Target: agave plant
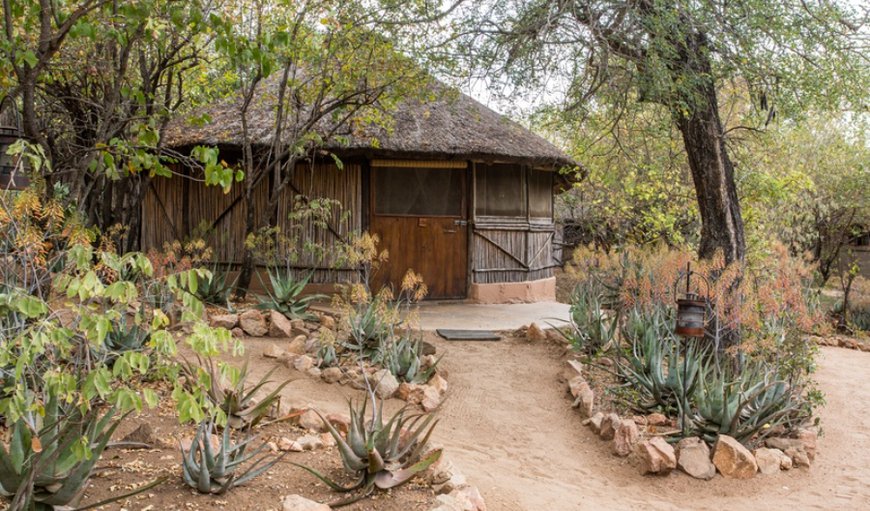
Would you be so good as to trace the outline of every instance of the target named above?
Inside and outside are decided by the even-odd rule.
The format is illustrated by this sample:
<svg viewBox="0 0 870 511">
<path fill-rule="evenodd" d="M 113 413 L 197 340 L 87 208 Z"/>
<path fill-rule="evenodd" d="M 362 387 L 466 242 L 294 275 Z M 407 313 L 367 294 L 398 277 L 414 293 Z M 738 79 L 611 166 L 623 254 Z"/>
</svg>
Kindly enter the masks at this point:
<svg viewBox="0 0 870 511">
<path fill-rule="evenodd" d="M 10 511 L 46 511 L 63 508 L 75 504 L 83 491 L 95 465 L 121 420 L 114 420 L 114 408 L 101 416 L 92 408 L 84 414 L 78 406 L 63 407 L 55 393 L 48 392 L 44 407 L 44 416 L 35 413 L 30 417 L 23 417 L 9 425 L 9 445 L 0 442 L 0 495 L 11 500 Z M 126 498 L 128 494 L 117 498 Z"/>
<path fill-rule="evenodd" d="M 762 363 L 754 362 L 738 370 L 727 364 L 720 365 L 710 361 L 703 366 L 702 373 L 692 397 L 696 407 L 694 422 L 699 434 L 711 442 L 720 434 L 732 436 L 742 443 L 758 442 L 770 432 L 778 430 L 778 425 L 792 430 L 807 421 L 810 415 L 802 398 L 802 389 L 790 385 L 778 377 L 773 369 Z"/>
<path fill-rule="evenodd" d="M 362 304 L 348 315 L 349 333 L 349 338 L 344 347 L 359 353 L 361 357 L 376 363 L 382 362 L 385 355 L 384 350 L 384 344 L 391 336 L 392 325 L 386 320 L 382 309 L 383 303 L 377 298 L 369 302 Z"/>
<path fill-rule="evenodd" d="M 356 480 L 348 486 L 343 486 L 310 467 L 295 464 L 311 473 L 334 490 L 341 492 L 363 490 L 358 496 L 331 504 L 332 508 L 350 504 L 368 496 L 376 489 L 389 489 L 401 485 L 436 462 L 441 456 L 442 450 L 438 449 L 422 455 L 437 421 L 428 413 L 407 413 L 409 407 L 403 407 L 384 424 L 382 404 L 378 404 L 370 389 L 367 398 L 357 407 L 349 401 L 350 421 L 346 440 L 322 414 L 320 418 L 337 443 L 344 467 Z M 369 398 L 372 402 L 370 419 L 366 417 Z"/>
<path fill-rule="evenodd" d="M 229 272 L 222 268 L 215 263 L 210 269 L 211 275 L 210 279 L 203 279 L 198 282 L 197 290 L 195 294 L 202 302 L 219 306 L 227 306 L 229 303 L 229 297 L 236 284 L 238 277 L 234 279 L 229 279 Z"/>
<path fill-rule="evenodd" d="M 271 383 L 270 377 L 277 367 L 267 372 L 254 386 L 249 386 L 247 382 L 248 370 L 248 361 L 244 363 L 235 377 L 229 377 L 224 375 L 217 364 L 209 357 L 203 359 L 197 355 L 197 365 L 185 360 L 181 364 L 182 372 L 186 374 L 189 384 L 193 385 L 199 382 L 207 384 L 206 393 L 209 400 L 223 411 L 227 418 L 227 426 L 236 429 L 253 428 L 267 415 L 279 398 L 280 391 L 288 384 L 289 380 L 282 383 L 260 399 L 255 399 L 255 394 L 266 385 Z"/>
<path fill-rule="evenodd" d="M 272 456 L 267 452 L 254 461 L 251 461 L 268 447 L 263 443 L 251 451 L 246 450 L 256 437 L 249 436 L 237 444 L 230 439 L 230 428 L 224 428 L 219 445 L 213 447 L 211 439 L 216 425 L 210 420 L 200 423 L 189 450 L 185 452 L 182 446 L 182 460 L 183 478 L 186 484 L 201 493 L 222 494 L 262 474 L 278 462 L 282 456 Z M 249 464 L 243 469 L 242 464 Z"/>
<path fill-rule="evenodd" d="M 391 343 L 387 349 L 385 358 L 386 366 L 391 373 L 399 379 L 403 380 L 410 383 L 427 383 L 437 370 L 437 362 L 424 370 L 422 366 L 422 339 L 414 339 L 404 334 L 398 341 Z"/>
<path fill-rule="evenodd" d="M 112 364 L 119 354 L 129 351 L 141 351 L 145 349 L 150 337 L 150 332 L 133 323 L 128 323 L 126 316 L 123 316 L 121 320 L 113 325 L 111 330 L 106 335 L 102 349 L 105 355 L 107 363 Z"/>
<path fill-rule="evenodd" d="M 322 295 L 313 295 L 301 296 L 313 273 L 309 273 L 305 278 L 297 279 L 293 274 L 292 269 L 270 269 L 268 271 L 271 288 L 267 297 L 262 297 L 257 308 L 276 310 L 291 319 L 314 319 L 315 316 L 308 312 L 311 302 L 324 297 Z"/>
<path fill-rule="evenodd" d="M 620 360 L 619 369 L 621 377 L 641 393 L 642 400 L 634 405 L 644 411 L 659 409 L 668 412 L 688 410 L 691 406 L 690 399 L 695 388 L 702 365 L 708 354 L 696 341 L 683 343 L 683 357 L 679 356 L 681 344 L 673 334 L 666 314 L 661 310 L 642 313 L 635 311 L 631 312 L 627 321 L 625 334 L 631 345 L 625 361 Z"/>
<path fill-rule="evenodd" d="M 587 284 L 577 286 L 572 293 L 568 324 L 566 328 L 558 328 L 557 331 L 576 349 L 592 354 L 605 348 L 614 337 L 619 323 L 619 312 L 607 310 L 604 304 L 605 301 L 597 286 Z"/>
</svg>

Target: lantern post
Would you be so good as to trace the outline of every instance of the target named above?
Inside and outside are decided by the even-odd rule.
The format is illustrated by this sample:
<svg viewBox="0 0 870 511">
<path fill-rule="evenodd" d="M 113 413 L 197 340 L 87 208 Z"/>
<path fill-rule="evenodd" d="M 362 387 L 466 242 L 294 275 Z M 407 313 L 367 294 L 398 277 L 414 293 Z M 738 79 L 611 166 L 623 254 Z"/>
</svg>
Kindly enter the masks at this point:
<svg viewBox="0 0 870 511">
<path fill-rule="evenodd" d="M 687 263 L 685 274 L 686 281 L 685 292 L 681 297 L 677 295 L 677 287 L 683 276 L 683 272 L 678 276 L 674 284 L 674 294 L 677 306 L 675 334 L 683 339 L 682 396 L 680 426 L 683 433 L 687 432 L 688 399 L 685 398 L 688 391 L 688 346 L 691 339 L 703 338 L 706 334 L 707 316 L 710 300 L 709 295 L 710 291 L 709 282 L 703 275 L 691 270 L 691 263 Z M 705 296 L 693 292 L 691 286 L 691 279 L 694 274 L 704 281 L 707 291 Z"/>
<path fill-rule="evenodd" d="M 20 119 L 14 104 L 0 102 L 0 190 L 20 190 L 29 186 L 30 181 L 26 173 L 26 159 L 6 154 L 9 148 L 20 139 L 24 138 L 20 123 Z"/>
</svg>

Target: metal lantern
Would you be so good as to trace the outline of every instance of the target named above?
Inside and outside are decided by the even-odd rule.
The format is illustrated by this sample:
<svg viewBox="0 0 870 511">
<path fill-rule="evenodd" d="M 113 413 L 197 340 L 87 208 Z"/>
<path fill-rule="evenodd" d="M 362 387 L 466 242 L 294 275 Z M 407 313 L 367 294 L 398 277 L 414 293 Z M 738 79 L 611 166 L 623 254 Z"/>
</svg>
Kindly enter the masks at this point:
<svg viewBox="0 0 870 511">
<path fill-rule="evenodd" d="M 684 296 L 676 298 L 677 312 L 675 333 L 680 336 L 685 337 L 693 337 L 697 338 L 704 337 L 707 319 L 708 297 L 704 297 L 691 291 L 691 279 L 692 275 L 696 275 L 704 280 L 709 294 L 709 285 L 703 276 L 692 271 L 688 262 L 685 274 L 686 280 L 686 288 Z M 680 279 L 675 284 L 675 297 L 676 295 L 676 286 Z"/>
<path fill-rule="evenodd" d="M 0 190 L 20 190 L 26 188 L 31 183 L 25 172 L 26 160 L 21 160 L 20 156 L 14 156 L 6 154 L 9 147 L 24 137 L 18 121 L 17 112 L 13 106 L 6 110 L 0 102 Z"/>
</svg>

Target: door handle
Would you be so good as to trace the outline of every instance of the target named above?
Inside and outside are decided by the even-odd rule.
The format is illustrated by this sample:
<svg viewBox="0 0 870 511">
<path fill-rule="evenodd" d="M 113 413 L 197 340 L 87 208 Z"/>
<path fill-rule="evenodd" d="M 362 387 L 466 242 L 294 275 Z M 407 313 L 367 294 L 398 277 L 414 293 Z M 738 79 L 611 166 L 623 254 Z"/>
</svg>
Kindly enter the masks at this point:
<svg viewBox="0 0 870 511">
<path fill-rule="evenodd" d="M 466 226 L 468 225 L 468 221 L 466 220 L 455 220 L 454 223 L 454 225 L 461 226 Z"/>
</svg>

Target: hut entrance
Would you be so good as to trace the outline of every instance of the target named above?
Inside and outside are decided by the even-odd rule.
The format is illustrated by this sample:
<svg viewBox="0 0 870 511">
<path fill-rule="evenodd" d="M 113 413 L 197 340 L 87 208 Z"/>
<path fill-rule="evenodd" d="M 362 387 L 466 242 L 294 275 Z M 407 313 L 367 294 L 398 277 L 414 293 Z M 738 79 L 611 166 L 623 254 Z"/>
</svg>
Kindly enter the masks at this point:
<svg viewBox="0 0 870 511">
<path fill-rule="evenodd" d="M 371 231 L 380 237 L 380 247 L 389 251 L 389 260 L 375 276 L 375 286 L 391 285 L 398 291 L 404 274 L 410 269 L 420 273 L 429 289 L 428 299 L 463 299 L 467 292 L 467 245 L 468 241 L 466 195 L 466 164 L 451 162 L 407 162 L 374 160 L 372 164 L 371 183 Z"/>
</svg>

